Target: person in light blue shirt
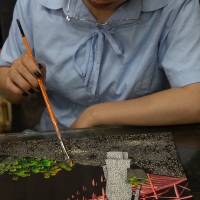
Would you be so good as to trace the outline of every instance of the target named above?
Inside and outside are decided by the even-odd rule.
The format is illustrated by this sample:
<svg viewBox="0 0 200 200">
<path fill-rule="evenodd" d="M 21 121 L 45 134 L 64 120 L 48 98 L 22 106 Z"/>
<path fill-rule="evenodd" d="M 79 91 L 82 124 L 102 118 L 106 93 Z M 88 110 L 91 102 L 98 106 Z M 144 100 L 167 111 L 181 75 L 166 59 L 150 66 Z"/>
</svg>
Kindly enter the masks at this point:
<svg viewBox="0 0 200 200">
<path fill-rule="evenodd" d="M 3 47 L 0 58 L 0 93 L 13 103 L 21 103 L 28 99 L 38 88 L 36 77 L 42 78 L 58 122 L 61 129 L 72 128 L 81 128 L 105 125 L 143 125 L 147 126 L 197 123 L 200 122 L 200 13 L 198 0 L 91 0 L 18 0 L 15 7 L 12 23 L 8 37 Z M 35 128 L 40 131 L 53 130 L 53 126 L 46 110 L 45 110 L 39 123 Z M 34 56 L 36 63 L 28 56 L 16 20 L 19 19 Z"/>
</svg>

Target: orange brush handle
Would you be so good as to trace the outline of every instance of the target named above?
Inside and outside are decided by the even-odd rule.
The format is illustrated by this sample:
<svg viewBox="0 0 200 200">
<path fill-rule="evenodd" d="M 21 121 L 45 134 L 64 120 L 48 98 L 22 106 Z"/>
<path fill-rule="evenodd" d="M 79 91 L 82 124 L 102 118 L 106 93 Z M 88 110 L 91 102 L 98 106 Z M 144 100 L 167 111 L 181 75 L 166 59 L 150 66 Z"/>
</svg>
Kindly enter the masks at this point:
<svg viewBox="0 0 200 200">
<path fill-rule="evenodd" d="M 45 89 L 42 81 L 40 78 L 37 78 L 38 83 L 40 87 L 43 97 L 49 113 L 50 117 L 56 132 L 58 137 L 61 138 L 61 134 L 58 127 L 57 121 L 55 116 L 51 105 Z"/>
</svg>

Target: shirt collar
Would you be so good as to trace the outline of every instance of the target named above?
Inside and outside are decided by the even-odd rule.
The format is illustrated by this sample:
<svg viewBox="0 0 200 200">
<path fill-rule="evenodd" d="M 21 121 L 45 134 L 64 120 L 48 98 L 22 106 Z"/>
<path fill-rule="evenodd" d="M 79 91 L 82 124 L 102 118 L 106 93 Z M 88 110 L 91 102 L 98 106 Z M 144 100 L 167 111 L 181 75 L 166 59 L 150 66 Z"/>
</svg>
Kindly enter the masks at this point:
<svg viewBox="0 0 200 200">
<path fill-rule="evenodd" d="M 168 4 L 168 0 L 129 0 L 118 9 L 116 13 L 113 14 L 109 20 L 128 19 L 138 19 L 140 15 L 141 11 L 144 12 L 150 12 L 155 11 L 164 7 Z M 94 18 L 88 11 L 87 7 L 83 4 L 82 0 L 71 0 L 70 7 L 70 15 L 73 16 L 81 18 L 89 19 L 93 19 L 94 21 Z M 67 6 L 68 0 L 37 0 L 38 3 L 50 9 L 59 9 L 63 8 L 66 15 L 67 11 Z"/>
<path fill-rule="evenodd" d="M 109 19 L 110 20 L 128 19 L 138 19 L 140 15 L 141 11 L 141 4 L 142 6 L 141 0 L 129 0 L 129 1 L 122 5 Z M 83 4 L 82 0 L 74 0 L 70 2 L 72 3 L 73 1 L 73 5 L 71 7 L 75 8 L 73 9 L 74 13 L 71 13 L 71 14 L 80 18 L 90 19 L 94 17 L 92 15 L 89 11 L 88 13 L 88 8 Z"/>
<path fill-rule="evenodd" d="M 141 10 L 144 12 L 148 12 L 157 10 L 167 5 L 168 4 L 168 0 L 129 0 L 129 1 L 125 3 L 122 7 L 120 7 L 118 11 L 123 10 L 125 9 L 128 14 L 135 18 L 137 18 Z M 50 9 L 58 9 L 63 8 L 63 5 L 66 5 L 68 1 L 69 0 L 37 0 L 38 3 Z M 79 10 L 77 11 L 80 15 L 80 11 L 79 9 L 81 8 L 81 12 L 84 7 L 84 11 L 86 9 L 82 2 L 82 0 L 71 0 L 71 7 L 72 9 L 75 5 L 76 6 L 76 10 Z M 124 16 L 124 13 L 123 14 Z"/>
<path fill-rule="evenodd" d="M 142 2 L 142 11 L 145 12 L 150 12 L 155 11 L 164 7 L 168 4 L 168 0 L 141 0 Z"/>
<path fill-rule="evenodd" d="M 50 9 L 54 10 L 63 8 L 63 5 L 66 0 L 37 0 L 38 3 L 47 8 Z"/>
</svg>

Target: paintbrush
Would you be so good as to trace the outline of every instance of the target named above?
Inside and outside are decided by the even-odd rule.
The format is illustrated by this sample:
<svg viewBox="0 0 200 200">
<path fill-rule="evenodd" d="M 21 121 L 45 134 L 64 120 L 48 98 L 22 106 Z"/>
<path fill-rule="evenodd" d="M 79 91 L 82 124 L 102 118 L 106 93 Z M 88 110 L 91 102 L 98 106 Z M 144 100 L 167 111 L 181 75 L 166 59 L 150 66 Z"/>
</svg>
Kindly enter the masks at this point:
<svg viewBox="0 0 200 200">
<path fill-rule="evenodd" d="M 58 138 L 63 152 L 65 156 L 65 160 L 70 161 L 69 155 L 68 154 L 63 143 L 61 136 L 60 130 L 59 130 L 56 118 L 51 105 L 47 94 L 45 88 L 41 79 L 39 78 L 37 78 L 38 83 L 40 87 L 41 92 L 43 97 L 48 111 L 52 122 L 56 132 Z M 22 36 L 22 38 L 28 54 L 35 63 L 35 59 L 32 54 L 28 43 L 25 35 L 20 22 L 18 18 L 17 21 L 16 19 L 17 23 Z"/>
</svg>

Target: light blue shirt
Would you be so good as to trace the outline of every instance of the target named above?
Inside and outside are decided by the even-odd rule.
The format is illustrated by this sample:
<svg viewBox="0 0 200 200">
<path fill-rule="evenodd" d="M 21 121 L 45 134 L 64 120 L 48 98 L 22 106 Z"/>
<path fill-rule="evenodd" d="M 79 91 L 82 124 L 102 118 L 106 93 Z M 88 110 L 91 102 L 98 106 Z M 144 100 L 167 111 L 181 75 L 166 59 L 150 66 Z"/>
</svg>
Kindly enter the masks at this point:
<svg viewBox="0 0 200 200">
<path fill-rule="evenodd" d="M 114 21 L 124 19 L 136 19 L 133 23 L 125 23 L 113 25 L 98 26 L 90 23 L 66 21 L 67 9 L 67 0 L 18 0 L 14 12 L 14 19 L 12 23 L 9 36 L 3 48 L 0 59 L 0 65 L 10 65 L 14 59 L 18 58 L 21 54 L 26 52 L 16 21 L 17 17 L 20 21 L 32 51 L 36 60 L 45 63 L 47 68 L 47 77 L 45 82 L 45 86 L 48 94 L 61 130 L 69 127 L 82 111 L 91 105 L 102 102 L 117 101 L 136 98 L 163 90 L 172 87 L 181 87 L 193 83 L 200 82 L 200 23 L 199 0 L 129 0 L 118 9 L 107 21 Z M 90 20 L 95 20 L 81 0 L 71 0 L 70 11 L 69 16 Z M 36 128 L 41 131 L 54 130 L 48 114 L 45 110 L 40 123 Z"/>
</svg>

